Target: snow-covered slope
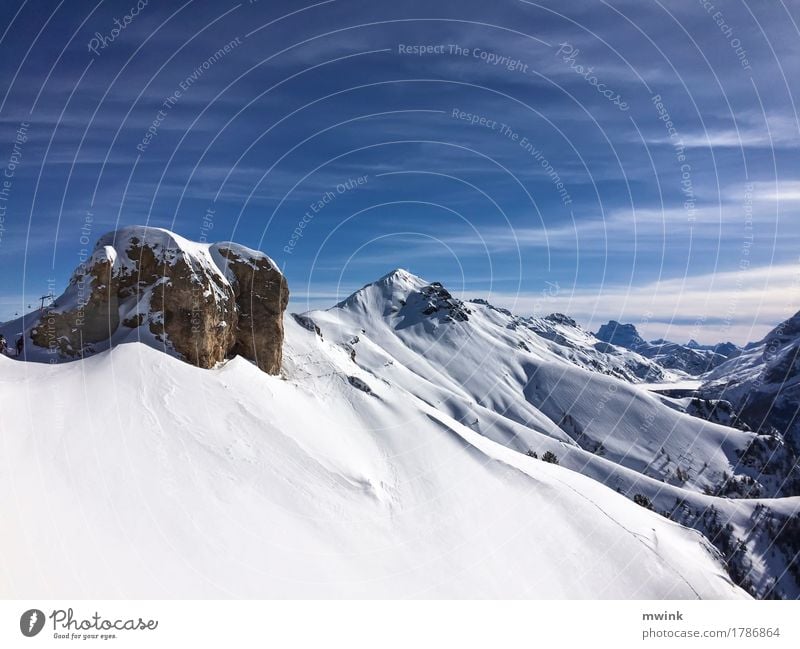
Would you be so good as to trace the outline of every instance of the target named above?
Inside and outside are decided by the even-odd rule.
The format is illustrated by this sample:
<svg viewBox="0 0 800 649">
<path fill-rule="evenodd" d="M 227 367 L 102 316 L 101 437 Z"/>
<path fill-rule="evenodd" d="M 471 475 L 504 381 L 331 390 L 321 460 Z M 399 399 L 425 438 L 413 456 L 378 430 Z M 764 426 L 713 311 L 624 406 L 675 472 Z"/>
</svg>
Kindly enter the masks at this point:
<svg viewBox="0 0 800 649">
<path fill-rule="evenodd" d="M 398 270 L 368 285 L 332 309 L 285 317 L 282 377 L 269 376 L 239 356 L 207 371 L 139 343 L 123 344 L 75 363 L 22 363 L 0 356 L 0 405 L 4 418 L 0 515 L 16 533 L 0 537 L 3 595 L 19 597 L 187 596 L 297 597 L 745 597 L 730 577 L 757 596 L 800 594 L 791 563 L 800 498 L 733 499 L 722 496 L 776 496 L 781 486 L 763 437 L 684 414 L 681 401 L 655 394 L 638 385 L 653 369 L 640 355 L 599 342 L 566 317 L 521 318 L 483 302 L 462 303 L 442 286 Z"/>
<path fill-rule="evenodd" d="M 705 396 L 729 400 L 753 429 L 785 436 L 796 449 L 800 451 L 800 312 L 781 323 L 760 341 L 747 346 L 741 355 L 728 361 L 709 373 L 699 392 Z"/>
<path fill-rule="evenodd" d="M 16 363 L 0 356 L 0 403 L 5 419 L 0 485 L 0 516 L 12 533 L 0 536 L 1 595 L 23 598 L 240 596 L 245 597 L 638 597 L 645 598 L 744 597 L 744 593 L 730 582 L 712 548 L 697 532 L 678 526 L 577 473 L 524 456 L 487 439 L 399 387 L 371 378 L 369 394 L 345 379 L 346 372 L 368 379 L 340 349 L 290 321 L 287 339 L 288 380 L 268 376 L 240 358 L 216 370 L 201 370 L 140 344 L 127 344 L 77 363 L 54 365 Z"/>
<path fill-rule="evenodd" d="M 739 453 L 743 452 L 755 435 L 701 420 L 664 405 L 659 398 L 627 382 L 616 379 L 607 358 L 616 359 L 615 355 L 596 353 L 606 372 L 589 371 L 566 356 L 571 348 L 540 335 L 522 320 L 486 304 L 462 303 L 437 284 L 433 284 L 400 269 L 359 290 L 334 308 L 305 314 L 319 327 L 324 337 L 352 349 L 354 365 L 387 382 L 401 386 L 485 436 L 520 451 L 536 450 L 541 432 L 568 447 L 578 447 L 668 483 L 672 482 L 699 491 L 716 487 L 724 473 L 735 473 Z"/>
<path fill-rule="evenodd" d="M 401 388 L 484 436 L 522 453 L 553 454 L 560 463 L 608 485 L 632 498 L 643 497 L 659 512 L 702 530 L 725 552 L 729 570 L 756 595 L 800 596 L 800 582 L 786 568 L 793 564 L 796 539 L 784 540 L 776 530 L 795 529 L 800 499 L 780 497 L 797 494 L 789 474 L 795 471 L 793 455 L 775 446 L 772 438 L 714 423 L 686 413 L 692 404 L 662 396 L 615 377 L 606 355 L 598 354 L 601 368 L 588 371 L 573 349 L 588 349 L 573 334 L 570 342 L 525 324 L 531 322 L 485 303 L 463 303 L 436 283 L 431 284 L 401 269 L 369 284 L 332 309 L 304 314 L 299 320 L 326 341 L 335 343 L 351 360 L 351 371 L 360 370 L 359 382 L 368 387 L 380 382 Z M 560 316 L 553 316 L 550 325 L 575 329 Z"/>
</svg>

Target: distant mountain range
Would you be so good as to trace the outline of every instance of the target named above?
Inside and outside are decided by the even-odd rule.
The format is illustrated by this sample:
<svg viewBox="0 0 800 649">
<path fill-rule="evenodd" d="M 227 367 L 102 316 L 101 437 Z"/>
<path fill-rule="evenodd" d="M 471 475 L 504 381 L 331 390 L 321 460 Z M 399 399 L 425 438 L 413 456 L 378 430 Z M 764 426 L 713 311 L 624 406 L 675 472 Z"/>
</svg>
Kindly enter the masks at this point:
<svg viewBox="0 0 800 649">
<path fill-rule="evenodd" d="M 645 357 L 653 360 L 662 367 L 681 371 L 693 376 L 699 376 L 741 353 L 741 349 L 733 343 L 728 342 L 710 346 L 702 346 L 693 340 L 684 345 L 661 339 L 649 342 L 642 339 L 634 325 L 620 323 L 613 320 L 602 326 L 595 335 L 600 340 L 635 351 Z"/>
<path fill-rule="evenodd" d="M 732 403 L 742 419 L 753 429 L 763 433 L 787 437 L 795 450 L 800 448 L 800 313 L 780 324 L 758 342 L 749 344 L 740 354 L 721 364 L 704 376 L 704 382 L 699 391 L 700 396 L 711 399 L 724 399 Z"/>
<path fill-rule="evenodd" d="M 760 342 L 744 348 L 642 341 L 634 326 L 610 322 L 593 335 L 563 313 L 537 318 L 516 315 L 485 300 L 462 301 L 441 285 L 397 268 L 329 309 L 285 315 L 286 281 L 266 255 L 230 243 L 201 246 L 159 229 L 138 227 L 104 236 L 89 266 L 79 270 L 55 305 L 0 327 L 9 340 L 24 334 L 23 356 L 0 357 L 0 406 L 13 425 L 5 435 L 7 460 L 17 471 L 0 477 L 0 488 L 17 496 L 0 504 L 8 528 L 26 530 L 26 543 L 5 535 L 0 545 L 11 571 L 7 586 L 17 595 L 102 596 L 125 584 L 126 596 L 401 596 L 717 598 L 800 596 L 800 477 L 796 412 L 800 316 L 786 321 Z M 62 551 L 83 567 L 79 576 L 47 556 Z M 95 551 L 124 571 L 111 578 L 104 567 L 88 560 Z M 30 579 L 27 565 L 46 560 L 40 581 Z M 42 502 L 52 502 L 50 517 L 34 516 Z M 91 306 L 74 299 L 80 285 Z"/>
</svg>

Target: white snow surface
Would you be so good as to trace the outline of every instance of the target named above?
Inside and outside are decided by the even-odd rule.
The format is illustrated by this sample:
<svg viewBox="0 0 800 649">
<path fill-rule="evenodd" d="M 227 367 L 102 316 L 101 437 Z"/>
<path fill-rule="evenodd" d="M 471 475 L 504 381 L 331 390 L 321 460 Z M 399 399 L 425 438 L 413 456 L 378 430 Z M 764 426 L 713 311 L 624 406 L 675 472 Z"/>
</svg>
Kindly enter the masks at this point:
<svg viewBox="0 0 800 649">
<path fill-rule="evenodd" d="M 319 336 L 286 318 L 285 377 L 270 377 L 239 357 L 214 370 L 201 370 L 140 343 L 124 344 L 78 362 L 53 365 L 19 362 L 0 356 L 0 408 L 3 412 L 0 511 L 7 532 L 0 537 L 1 595 L 14 598 L 325 597 L 741 598 L 748 596 L 730 582 L 713 547 L 700 535 L 639 506 L 596 481 L 565 468 L 530 458 L 458 421 L 461 405 L 446 405 L 450 394 L 472 402 L 480 419 L 490 410 L 476 404 L 484 380 L 496 385 L 505 379 L 479 368 L 458 387 L 450 359 L 414 331 L 428 322 L 414 321 L 405 330 L 406 344 L 426 345 L 425 354 L 413 356 L 374 321 L 368 333 L 388 347 L 384 352 L 363 332 L 354 364 L 347 347 L 331 339 L 333 319 L 349 309 L 334 309 Z M 535 439 L 549 439 L 558 429 L 541 413 Z M 376 305 L 368 292 L 355 300 L 354 314 Z M 472 368 L 475 358 L 463 349 L 458 362 Z M 532 416 L 535 409 L 521 407 L 511 419 Z"/>
<path fill-rule="evenodd" d="M 698 379 L 686 379 L 672 382 L 652 383 L 642 383 L 637 386 L 648 390 L 655 391 L 681 390 L 690 391 L 698 389 L 702 384 L 702 380 Z"/>
<path fill-rule="evenodd" d="M 585 449 L 615 463 L 669 483 L 679 469 L 690 477 L 680 485 L 698 493 L 718 483 L 724 472 L 732 473 L 738 458 L 735 451 L 745 449 L 754 435 L 694 418 L 664 405 L 660 398 L 635 385 L 573 365 L 553 349 L 559 346 L 521 327 L 513 328 L 511 316 L 488 306 L 469 303 L 469 321 L 444 322 L 441 312 L 423 315 L 418 294 L 428 283 L 400 269 L 365 287 L 332 309 L 306 314 L 321 328 L 323 337 L 356 351 L 355 365 L 372 376 L 366 379 L 371 386 L 377 378 L 400 387 L 487 437 L 522 452 L 543 450 L 542 437 L 561 442 L 562 450 L 554 450 L 558 456 L 572 449 Z"/>
</svg>

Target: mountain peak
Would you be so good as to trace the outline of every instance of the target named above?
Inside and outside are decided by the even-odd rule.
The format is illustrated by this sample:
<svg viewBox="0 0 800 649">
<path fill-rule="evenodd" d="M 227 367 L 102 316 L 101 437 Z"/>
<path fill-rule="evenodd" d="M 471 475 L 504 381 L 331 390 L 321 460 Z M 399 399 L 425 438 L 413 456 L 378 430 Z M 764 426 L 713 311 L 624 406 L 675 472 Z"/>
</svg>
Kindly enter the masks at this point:
<svg viewBox="0 0 800 649">
<path fill-rule="evenodd" d="M 387 273 L 381 277 L 377 280 L 378 282 L 385 281 L 407 280 L 410 278 L 422 279 L 416 276 L 406 269 L 399 267 Z"/>
<path fill-rule="evenodd" d="M 366 288 L 375 285 L 396 285 L 410 287 L 417 287 L 429 284 L 426 280 L 412 273 L 406 269 L 398 267 L 373 282 L 372 282 L 361 288 Z"/>
<path fill-rule="evenodd" d="M 643 342 L 635 325 L 628 323 L 624 324 L 611 319 L 608 323 L 601 326 L 595 335 L 600 340 L 608 343 L 627 348 L 631 348 Z"/>
<path fill-rule="evenodd" d="M 782 322 L 765 336 L 761 342 L 774 345 L 782 345 L 800 337 L 800 312 L 798 312 Z"/>
<path fill-rule="evenodd" d="M 346 309 L 383 317 L 398 316 L 408 326 L 432 317 L 443 322 L 467 321 L 470 310 L 458 299 L 452 296 L 440 282 L 430 282 L 402 268 L 397 268 L 373 282 L 366 285 L 336 305 L 334 309 Z"/>
<path fill-rule="evenodd" d="M 408 295 L 419 290 L 428 284 L 425 280 L 402 268 L 396 268 L 378 279 L 365 285 L 337 304 L 333 308 L 356 307 L 372 310 L 377 308 L 379 312 L 384 313 L 387 305 L 400 302 L 404 302 Z"/>
<path fill-rule="evenodd" d="M 554 323 L 576 328 L 578 327 L 577 322 L 572 318 L 562 313 L 555 312 L 547 315 L 544 319 Z"/>
</svg>

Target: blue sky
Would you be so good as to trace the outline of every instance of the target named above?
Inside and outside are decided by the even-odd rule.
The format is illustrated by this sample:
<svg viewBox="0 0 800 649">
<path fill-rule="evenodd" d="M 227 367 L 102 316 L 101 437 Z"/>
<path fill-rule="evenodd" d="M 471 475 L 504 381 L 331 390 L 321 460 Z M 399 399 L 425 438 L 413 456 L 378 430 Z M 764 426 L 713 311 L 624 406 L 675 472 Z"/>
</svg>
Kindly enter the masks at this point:
<svg viewBox="0 0 800 649">
<path fill-rule="evenodd" d="M 293 310 L 327 306 L 395 267 L 404 267 L 465 297 L 481 296 L 522 313 L 566 312 L 593 330 L 609 318 L 633 322 L 649 337 L 746 342 L 800 309 L 800 174 L 798 104 L 800 7 L 789 3 L 621 1 L 559 2 L 357 2 L 95 1 L 79 2 L 5 1 L 0 7 L 0 162 L 7 182 L 0 200 L 0 319 L 19 313 L 54 286 L 60 292 L 84 249 L 105 232 L 121 225 L 144 223 L 172 229 L 189 239 L 233 240 L 267 251 L 289 276 Z M 293 234 L 306 214 L 301 236 Z"/>
</svg>

